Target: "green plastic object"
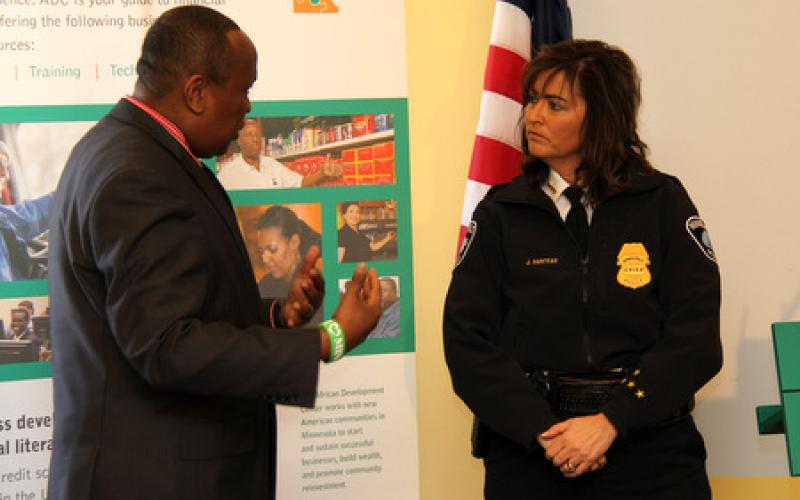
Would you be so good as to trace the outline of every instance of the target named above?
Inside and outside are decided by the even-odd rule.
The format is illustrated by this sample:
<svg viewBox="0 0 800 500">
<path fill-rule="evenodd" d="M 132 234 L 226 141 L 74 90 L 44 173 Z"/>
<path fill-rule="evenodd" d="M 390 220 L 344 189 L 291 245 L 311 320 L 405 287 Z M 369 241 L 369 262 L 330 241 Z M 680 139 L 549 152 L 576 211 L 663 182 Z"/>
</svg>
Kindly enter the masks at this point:
<svg viewBox="0 0 800 500">
<path fill-rule="evenodd" d="M 800 391 L 800 322 L 784 322 L 782 323 L 773 323 L 772 328 L 778 374 L 781 391 Z"/>
<path fill-rule="evenodd" d="M 789 469 L 792 476 L 800 476 L 800 322 L 780 322 L 772 324 L 772 333 L 779 387 L 781 396 L 781 405 L 760 406 L 756 408 L 757 421 L 760 434 L 771 434 L 784 433 L 786 437 Z"/>
<path fill-rule="evenodd" d="M 759 434 L 765 435 L 772 434 L 783 434 L 785 430 L 784 410 L 782 405 L 770 405 L 768 406 L 760 406 L 756 408 L 757 414 L 757 418 L 759 429 Z"/>
<path fill-rule="evenodd" d="M 784 411 L 785 415 L 787 448 L 789 460 L 789 466 L 792 476 L 800 476 L 800 392 L 785 392 L 783 396 Z"/>
</svg>

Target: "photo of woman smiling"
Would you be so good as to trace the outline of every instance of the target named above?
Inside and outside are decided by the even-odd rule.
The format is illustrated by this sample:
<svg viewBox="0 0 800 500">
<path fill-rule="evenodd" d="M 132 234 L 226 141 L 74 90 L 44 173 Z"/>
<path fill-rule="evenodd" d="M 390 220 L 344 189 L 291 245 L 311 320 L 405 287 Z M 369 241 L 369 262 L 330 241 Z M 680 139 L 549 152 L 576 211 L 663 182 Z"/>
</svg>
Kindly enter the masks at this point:
<svg viewBox="0 0 800 500">
<path fill-rule="evenodd" d="M 320 220 L 320 206 L 316 204 L 305 204 L 246 206 L 235 208 L 249 252 L 261 298 L 285 297 L 295 275 L 299 272 L 303 258 L 312 246 L 321 247 Z M 324 318 L 321 306 L 307 324 L 318 324 Z"/>
</svg>

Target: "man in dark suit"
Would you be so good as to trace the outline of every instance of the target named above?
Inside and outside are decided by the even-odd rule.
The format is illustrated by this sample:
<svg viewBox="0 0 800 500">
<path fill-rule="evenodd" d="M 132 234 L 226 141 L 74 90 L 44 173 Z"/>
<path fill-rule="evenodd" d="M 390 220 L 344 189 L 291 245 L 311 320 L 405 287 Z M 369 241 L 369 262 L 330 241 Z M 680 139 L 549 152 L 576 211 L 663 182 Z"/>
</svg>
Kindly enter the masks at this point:
<svg viewBox="0 0 800 500">
<path fill-rule="evenodd" d="M 50 229 L 50 291 L 55 409 L 54 442 L 48 496 L 50 500 L 270 499 L 275 496 L 275 403 L 310 406 L 314 403 L 320 359 L 328 359 L 332 342 L 340 344 L 332 327 L 275 331 L 275 327 L 299 325 L 320 305 L 323 285 L 313 266 L 319 250 L 311 249 L 285 301 L 262 303 L 230 202 L 215 177 L 199 160 L 224 151 L 250 109 L 248 90 L 256 78 L 256 48 L 232 20 L 210 9 L 193 6 L 168 10 L 151 25 L 143 44 L 134 95 L 124 98 L 74 147 L 57 189 Z M 345 332 L 347 349 L 361 343 L 381 313 L 376 273 L 360 266 L 353 275 L 353 284 L 333 315 Z"/>
</svg>

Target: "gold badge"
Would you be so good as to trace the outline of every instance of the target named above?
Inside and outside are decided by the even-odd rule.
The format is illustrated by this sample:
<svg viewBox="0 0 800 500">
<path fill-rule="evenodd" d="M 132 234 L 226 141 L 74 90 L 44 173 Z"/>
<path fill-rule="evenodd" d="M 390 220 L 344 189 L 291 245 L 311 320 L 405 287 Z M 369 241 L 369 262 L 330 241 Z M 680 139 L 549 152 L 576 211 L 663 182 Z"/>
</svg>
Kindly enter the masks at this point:
<svg viewBox="0 0 800 500">
<path fill-rule="evenodd" d="M 650 283 L 651 279 L 651 275 L 648 267 L 650 263 L 649 255 L 646 250 L 643 244 L 639 242 L 632 243 L 624 243 L 617 256 L 617 264 L 620 268 L 617 275 L 617 281 L 622 285 L 632 289 L 636 289 L 644 286 Z"/>
</svg>

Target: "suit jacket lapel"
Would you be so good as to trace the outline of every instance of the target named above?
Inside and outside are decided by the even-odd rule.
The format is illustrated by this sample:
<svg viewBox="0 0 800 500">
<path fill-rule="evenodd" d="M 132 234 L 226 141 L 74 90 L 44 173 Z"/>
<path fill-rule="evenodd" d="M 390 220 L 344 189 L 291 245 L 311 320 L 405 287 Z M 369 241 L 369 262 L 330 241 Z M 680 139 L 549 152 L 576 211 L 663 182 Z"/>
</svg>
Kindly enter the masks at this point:
<svg viewBox="0 0 800 500">
<path fill-rule="evenodd" d="M 183 155 L 190 161 L 182 161 L 181 164 L 189 173 L 219 215 L 224 221 L 233 238 L 236 242 L 240 254 L 250 270 L 250 259 L 245 246 L 233 209 L 230 199 L 216 177 L 208 168 L 205 164 L 198 165 L 184 150 Z"/>
</svg>

